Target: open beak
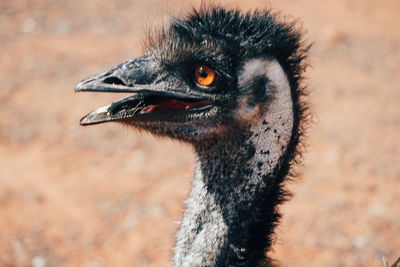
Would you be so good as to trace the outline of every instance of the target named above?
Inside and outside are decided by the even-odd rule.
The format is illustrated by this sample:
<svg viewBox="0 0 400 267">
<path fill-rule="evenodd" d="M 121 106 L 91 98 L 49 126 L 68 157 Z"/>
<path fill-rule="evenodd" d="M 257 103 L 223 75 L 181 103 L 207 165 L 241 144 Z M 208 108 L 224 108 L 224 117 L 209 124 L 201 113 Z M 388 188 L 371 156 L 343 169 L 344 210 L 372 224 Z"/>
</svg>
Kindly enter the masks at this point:
<svg viewBox="0 0 400 267">
<path fill-rule="evenodd" d="M 142 120 L 153 120 L 161 118 L 161 114 L 172 112 L 196 112 L 201 111 L 212 105 L 212 102 L 192 91 L 185 91 L 185 93 L 169 86 L 167 75 L 162 70 L 158 69 L 153 60 L 147 57 L 142 57 L 137 59 L 131 60 L 118 65 L 107 71 L 91 77 L 80 82 L 75 89 L 76 92 L 99 92 L 130 93 L 129 96 L 97 109 L 83 117 L 80 121 L 80 125 L 89 125 L 113 121 Z"/>
</svg>

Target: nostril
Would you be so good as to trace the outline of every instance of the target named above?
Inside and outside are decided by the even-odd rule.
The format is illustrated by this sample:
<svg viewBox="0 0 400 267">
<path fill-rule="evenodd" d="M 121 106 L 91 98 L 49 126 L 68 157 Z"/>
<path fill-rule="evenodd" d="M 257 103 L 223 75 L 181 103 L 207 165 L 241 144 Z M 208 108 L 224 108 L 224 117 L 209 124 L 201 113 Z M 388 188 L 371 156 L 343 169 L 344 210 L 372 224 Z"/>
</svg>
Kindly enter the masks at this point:
<svg viewBox="0 0 400 267">
<path fill-rule="evenodd" d="M 103 83 L 118 85 L 126 85 L 122 80 L 116 77 L 109 77 L 105 79 L 104 78 Z"/>
</svg>

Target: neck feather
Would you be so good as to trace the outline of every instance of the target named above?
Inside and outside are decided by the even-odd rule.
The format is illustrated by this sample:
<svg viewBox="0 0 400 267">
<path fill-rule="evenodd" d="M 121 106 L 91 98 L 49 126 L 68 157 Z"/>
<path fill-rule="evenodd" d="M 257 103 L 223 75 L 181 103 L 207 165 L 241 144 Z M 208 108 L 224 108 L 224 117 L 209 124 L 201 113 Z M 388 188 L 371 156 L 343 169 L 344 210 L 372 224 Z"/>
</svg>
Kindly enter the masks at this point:
<svg viewBox="0 0 400 267">
<path fill-rule="evenodd" d="M 177 238 L 175 250 L 174 265 L 178 267 L 189 266 L 193 267 L 206 266 L 267 266 L 269 262 L 265 255 L 272 243 L 274 228 L 280 217 L 277 206 L 285 199 L 286 195 L 282 187 L 282 183 L 288 172 L 290 157 L 287 150 L 288 144 L 292 138 L 293 126 L 293 112 L 290 88 L 283 70 L 276 61 L 255 61 L 246 63 L 243 69 L 249 68 L 253 69 L 255 64 L 269 75 L 269 100 L 264 105 L 251 108 L 249 97 L 245 97 L 241 100 L 238 115 L 240 123 L 230 129 L 236 134 L 227 134 L 217 139 L 209 140 L 195 146 L 197 154 L 197 162 L 192 190 L 186 202 L 186 209 Z M 240 82 L 246 82 L 244 77 Z"/>
</svg>

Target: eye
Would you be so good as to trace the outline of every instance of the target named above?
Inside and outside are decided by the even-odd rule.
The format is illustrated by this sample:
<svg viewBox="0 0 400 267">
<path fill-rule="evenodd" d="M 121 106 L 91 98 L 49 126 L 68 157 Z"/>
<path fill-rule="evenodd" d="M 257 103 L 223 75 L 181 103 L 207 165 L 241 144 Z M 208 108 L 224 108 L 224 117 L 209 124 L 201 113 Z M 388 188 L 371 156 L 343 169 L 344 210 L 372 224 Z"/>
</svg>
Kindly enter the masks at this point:
<svg viewBox="0 0 400 267">
<path fill-rule="evenodd" d="M 216 74 L 214 70 L 204 65 L 200 65 L 195 68 L 194 73 L 196 83 L 197 83 L 202 86 L 209 86 L 213 84 L 214 83 L 216 78 Z"/>
</svg>

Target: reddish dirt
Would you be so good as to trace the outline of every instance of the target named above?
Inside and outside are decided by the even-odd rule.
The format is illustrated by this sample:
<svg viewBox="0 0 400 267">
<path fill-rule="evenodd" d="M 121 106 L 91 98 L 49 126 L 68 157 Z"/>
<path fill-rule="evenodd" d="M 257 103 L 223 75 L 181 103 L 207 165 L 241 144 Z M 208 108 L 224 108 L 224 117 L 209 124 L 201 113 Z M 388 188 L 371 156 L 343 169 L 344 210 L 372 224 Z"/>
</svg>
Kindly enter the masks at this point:
<svg viewBox="0 0 400 267">
<path fill-rule="evenodd" d="M 182 213 L 182 202 L 189 190 L 193 164 L 193 156 L 190 148 L 176 142 L 161 140 L 113 124 L 82 128 L 77 122 L 84 113 L 115 99 L 115 95 L 89 94 L 73 94 L 73 88 L 80 79 L 103 70 L 126 59 L 140 56 L 143 33 L 148 26 L 173 14 L 188 10 L 191 5 L 188 1 L 43 1 L 13 0 L 0 3 L 0 207 L 0 266 L 169 266 L 175 232 Z M 386 257 L 393 262 L 400 254 L 400 89 L 400 2 L 396 0 L 281 1 L 273 0 L 268 5 L 300 19 L 307 30 L 307 39 L 314 42 L 310 57 L 312 65 L 307 74 L 316 121 L 310 133 L 308 153 L 304 156 L 305 166 L 298 168 L 300 178 L 288 186 L 294 193 L 293 199 L 282 207 L 284 217 L 277 231 L 278 240 L 272 254 L 284 266 L 383 266 L 381 258 Z M 244 4 L 237 0 L 221 2 L 244 9 L 266 7 L 265 1 L 249 0 Z"/>
</svg>

